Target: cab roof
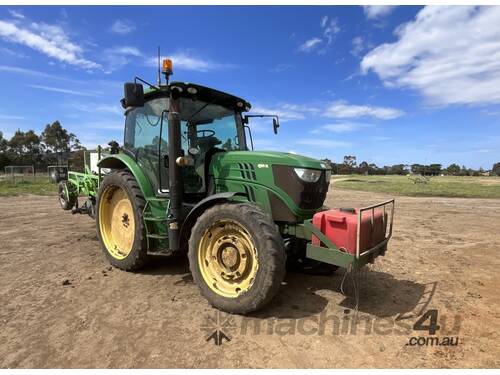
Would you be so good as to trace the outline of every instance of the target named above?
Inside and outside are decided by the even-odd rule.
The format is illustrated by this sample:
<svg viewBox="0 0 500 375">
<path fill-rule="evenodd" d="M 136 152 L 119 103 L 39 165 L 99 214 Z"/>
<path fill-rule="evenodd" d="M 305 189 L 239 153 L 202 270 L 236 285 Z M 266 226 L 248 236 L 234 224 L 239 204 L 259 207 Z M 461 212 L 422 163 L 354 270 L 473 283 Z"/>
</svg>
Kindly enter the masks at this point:
<svg viewBox="0 0 500 375">
<path fill-rule="evenodd" d="M 208 103 L 212 103 L 233 109 L 239 112 L 249 111 L 251 107 L 250 103 L 243 99 L 227 93 L 211 88 L 192 83 L 186 82 L 174 81 L 168 85 L 162 86 L 158 89 L 154 87 L 147 88 L 144 92 L 146 101 L 157 97 L 169 95 L 171 89 L 175 87 L 180 89 L 181 93 L 181 97 L 185 97 L 203 101 Z"/>
</svg>

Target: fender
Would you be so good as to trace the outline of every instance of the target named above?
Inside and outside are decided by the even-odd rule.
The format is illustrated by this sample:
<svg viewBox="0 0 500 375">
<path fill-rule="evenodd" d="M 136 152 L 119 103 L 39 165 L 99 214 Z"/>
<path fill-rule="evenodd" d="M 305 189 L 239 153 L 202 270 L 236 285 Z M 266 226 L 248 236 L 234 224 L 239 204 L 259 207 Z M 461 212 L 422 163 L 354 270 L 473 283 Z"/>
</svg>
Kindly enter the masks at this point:
<svg viewBox="0 0 500 375">
<path fill-rule="evenodd" d="M 199 202 L 193 207 L 184 220 L 182 225 L 180 234 L 181 244 L 188 242 L 190 235 L 191 229 L 199 216 L 207 209 L 219 203 L 231 201 L 232 198 L 236 196 L 245 197 L 247 196 L 243 193 L 239 192 L 224 192 L 208 196 Z"/>
<path fill-rule="evenodd" d="M 122 153 L 105 156 L 99 161 L 97 165 L 101 168 L 120 169 L 128 169 L 134 176 L 145 198 L 151 198 L 155 197 L 155 195 L 151 184 L 138 164 L 134 159 L 127 155 Z"/>
</svg>

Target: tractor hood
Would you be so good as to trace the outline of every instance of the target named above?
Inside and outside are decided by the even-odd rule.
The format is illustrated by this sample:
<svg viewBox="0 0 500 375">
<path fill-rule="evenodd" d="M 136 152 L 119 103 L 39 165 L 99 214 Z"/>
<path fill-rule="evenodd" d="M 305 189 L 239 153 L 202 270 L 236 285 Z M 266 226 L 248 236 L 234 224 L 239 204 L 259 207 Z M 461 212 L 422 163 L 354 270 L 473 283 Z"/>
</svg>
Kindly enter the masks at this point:
<svg viewBox="0 0 500 375">
<path fill-rule="evenodd" d="M 270 151 L 230 151 L 228 152 L 215 154 L 213 162 L 215 164 L 220 163 L 225 164 L 246 162 L 247 163 L 278 165 L 284 165 L 294 167 L 298 167 L 316 169 L 327 169 L 327 166 L 322 162 L 316 159 L 290 153 Z"/>
<path fill-rule="evenodd" d="M 324 162 L 315 159 L 295 154 L 270 151 L 229 151 L 216 153 L 212 158 L 210 164 L 210 173 L 214 178 L 216 192 L 241 192 L 251 202 L 257 203 L 273 216 L 276 221 L 295 222 L 300 218 L 311 218 L 313 213 L 322 207 L 328 190 L 330 179 L 330 172 Z M 316 181 L 307 181 L 298 176 L 296 169 L 320 170 Z"/>
</svg>

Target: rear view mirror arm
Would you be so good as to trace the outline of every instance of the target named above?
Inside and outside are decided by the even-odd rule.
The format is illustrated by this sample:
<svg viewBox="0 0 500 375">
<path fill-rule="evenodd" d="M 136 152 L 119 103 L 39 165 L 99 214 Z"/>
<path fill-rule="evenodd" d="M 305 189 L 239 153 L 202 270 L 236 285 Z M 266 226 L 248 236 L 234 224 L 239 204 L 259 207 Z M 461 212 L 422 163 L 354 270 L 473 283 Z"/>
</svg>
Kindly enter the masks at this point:
<svg viewBox="0 0 500 375">
<path fill-rule="evenodd" d="M 243 118 L 243 122 L 244 124 L 248 124 L 249 122 L 249 118 L 260 118 L 269 117 L 273 118 L 273 129 L 275 134 L 277 134 L 277 130 L 279 126 L 279 117 L 276 115 L 267 115 L 263 114 L 261 115 L 245 115 Z"/>
<path fill-rule="evenodd" d="M 252 150 L 254 150 L 253 140 L 251 130 L 249 126 L 248 125 L 244 125 L 244 128 L 248 129 L 248 132 L 250 140 Z"/>
</svg>

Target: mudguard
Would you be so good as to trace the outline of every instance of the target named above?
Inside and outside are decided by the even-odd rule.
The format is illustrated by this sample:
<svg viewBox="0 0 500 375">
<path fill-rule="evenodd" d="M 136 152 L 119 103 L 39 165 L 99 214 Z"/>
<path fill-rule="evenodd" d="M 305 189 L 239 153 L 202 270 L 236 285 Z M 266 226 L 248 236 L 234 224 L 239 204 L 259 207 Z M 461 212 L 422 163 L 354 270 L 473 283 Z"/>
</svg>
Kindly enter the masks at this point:
<svg viewBox="0 0 500 375">
<path fill-rule="evenodd" d="M 148 179 L 138 164 L 134 159 L 127 155 L 122 153 L 105 156 L 99 161 L 97 165 L 101 168 L 120 169 L 128 169 L 134 176 L 145 198 L 154 198 L 155 196 L 152 186 Z"/>
<path fill-rule="evenodd" d="M 246 197 L 245 193 L 237 192 L 224 192 L 212 195 L 211 195 L 198 202 L 188 214 L 183 222 L 181 229 L 180 239 L 182 244 L 188 242 L 190 235 L 191 229 L 199 216 L 207 209 L 212 206 L 219 203 L 230 201 L 233 197 L 237 196 Z"/>
</svg>

